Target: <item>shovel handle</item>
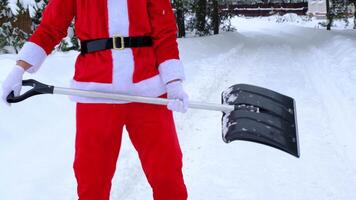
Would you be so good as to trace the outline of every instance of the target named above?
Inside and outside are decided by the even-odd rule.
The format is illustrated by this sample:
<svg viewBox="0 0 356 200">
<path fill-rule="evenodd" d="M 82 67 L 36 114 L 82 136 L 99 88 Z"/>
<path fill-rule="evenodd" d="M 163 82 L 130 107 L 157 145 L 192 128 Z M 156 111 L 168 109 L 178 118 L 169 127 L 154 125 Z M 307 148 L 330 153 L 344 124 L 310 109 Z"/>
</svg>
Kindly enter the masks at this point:
<svg viewBox="0 0 356 200">
<path fill-rule="evenodd" d="M 8 103 L 17 103 L 27 99 L 33 96 L 43 94 L 56 94 L 73 96 L 77 96 L 93 98 L 100 98 L 114 100 L 133 102 L 153 104 L 160 105 L 166 105 L 173 100 L 160 98 L 150 97 L 146 97 L 129 95 L 114 93 L 110 93 L 94 91 L 89 91 L 67 88 L 56 87 L 44 84 L 32 79 L 28 80 L 23 80 L 22 85 L 25 86 L 32 86 L 33 88 L 23 94 L 19 96 L 14 96 L 13 92 L 10 93 L 7 98 Z M 229 112 L 234 110 L 236 108 L 232 105 L 225 105 L 209 103 L 189 101 L 189 108 L 217 111 Z"/>
<path fill-rule="evenodd" d="M 7 102 L 10 103 L 17 103 L 25 100 L 33 96 L 41 94 L 53 94 L 53 90 L 54 88 L 55 87 L 44 84 L 32 79 L 28 79 L 30 80 L 23 80 L 22 82 L 22 86 L 29 86 L 33 88 L 29 90 L 23 94 L 18 96 L 15 96 L 13 90 L 7 97 Z"/>
<path fill-rule="evenodd" d="M 148 97 L 128 95 L 126 94 L 112 93 L 93 91 L 89 91 L 67 88 L 55 87 L 54 90 L 53 94 L 67 95 L 72 96 L 76 96 L 93 98 L 97 98 L 113 100 L 124 101 L 130 102 L 145 103 L 159 105 L 166 105 L 171 101 L 173 101 L 171 99 L 167 99 L 154 97 Z M 225 105 L 209 103 L 190 101 L 188 106 L 189 108 L 206 110 L 230 112 L 234 110 L 236 108 L 232 105 Z"/>
</svg>

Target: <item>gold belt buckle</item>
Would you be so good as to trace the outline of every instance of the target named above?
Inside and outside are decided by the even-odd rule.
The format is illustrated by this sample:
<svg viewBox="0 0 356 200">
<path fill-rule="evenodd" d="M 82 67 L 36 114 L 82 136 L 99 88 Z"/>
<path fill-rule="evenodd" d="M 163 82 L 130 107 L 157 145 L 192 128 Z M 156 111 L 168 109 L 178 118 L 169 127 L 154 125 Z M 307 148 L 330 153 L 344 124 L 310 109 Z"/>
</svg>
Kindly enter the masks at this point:
<svg viewBox="0 0 356 200">
<path fill-rule="evenodd" d="M 122 36 L 113 36 L 113 49 L 119 50 L 123 50 L 125 48 L 124 41 L 124 37 Z M 117 47 L 116 44 L 116 42 L 118 38 L 120 39 L 121 43 L 121 47 Z"/>
</svg>

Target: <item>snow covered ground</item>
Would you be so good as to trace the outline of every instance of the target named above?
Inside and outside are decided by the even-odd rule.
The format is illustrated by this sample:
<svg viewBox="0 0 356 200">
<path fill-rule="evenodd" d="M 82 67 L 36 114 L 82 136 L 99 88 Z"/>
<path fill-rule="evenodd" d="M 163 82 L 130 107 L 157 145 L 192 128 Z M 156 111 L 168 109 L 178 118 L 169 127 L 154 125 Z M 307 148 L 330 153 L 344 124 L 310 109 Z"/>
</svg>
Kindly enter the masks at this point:
<svg viewBox="0 0 356 200">
<path fill-rule="evenodd" d="M 220 121 L 222 115 L 218 112 L 190 110 L 187 114 L 175 114 L 180 141 L 184 155 L 184 175 L 191 200 L 263 200 L 268 199 L 289 200 L 356 200 L 356 40 L 356 32 L 352 30 L 328 32 L 324 30 L 305 27 L 258 18 L 235 18 L 233 22 L 237 28 L 238 32 L 202 38 L 188 38 L 179 40 L 182 60 L 184 61 L 187 77 L 185 85 L 190 97 L 195 100 L 219 103 L 221 91 L 236 83 L 254 84 L 272 89 L 295 98 L 297 103 L 301 157 L 297 159 L 285 153 L 262 145 L 240 141 L 229 144 L 222 143 Z M 10 107 L 0 104 L 0 199 L 9 200 L 53 200 L 76 199 L 75 181 L 72 169 L 74 146 L 74 103 L 61 96 L 41 96 Z M 125 132 L 116 175 L 113 181 L 112 199 L 139 200 L 152 199 L 150 190 L 139 163 L 137 156 Z M 76 52 L 51 54 L 38 74 L 29 77 L 60 86 L 68 86 L 68 82 L 72 75 Z M 15 55 L 0 55 L 0 82 L 4 79 L 14 63 Z"/>
</svg>

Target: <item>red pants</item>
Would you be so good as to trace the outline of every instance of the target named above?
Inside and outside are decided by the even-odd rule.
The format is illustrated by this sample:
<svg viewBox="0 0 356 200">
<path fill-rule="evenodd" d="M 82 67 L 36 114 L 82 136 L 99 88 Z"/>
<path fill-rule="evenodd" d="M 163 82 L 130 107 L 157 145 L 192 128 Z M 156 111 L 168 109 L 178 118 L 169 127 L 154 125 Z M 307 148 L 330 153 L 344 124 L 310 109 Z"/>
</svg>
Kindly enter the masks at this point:
<svg viewBox="0 0 356 200">
<path fill-rule="evenodd" d="M 155 200 L 187 200 L 187 191 L 184 182 L 182 172 L 182 153 L 178 141 L 172 114 L 165 106 L 158 106 L 154 105 L 133 103 L 127 104 L 83 104 L 77 103 L 77 131 L 76 136 L 74 169 L 78 185 L 78 195 L 80 200 L 109 200 L 112 179 L 114 174 L 121 143 L 123 125 L 125 125 L 133 144 L 139 155 L 143 169 L 150 184 L 153 190 L 153 195 Z"/>
</svg>

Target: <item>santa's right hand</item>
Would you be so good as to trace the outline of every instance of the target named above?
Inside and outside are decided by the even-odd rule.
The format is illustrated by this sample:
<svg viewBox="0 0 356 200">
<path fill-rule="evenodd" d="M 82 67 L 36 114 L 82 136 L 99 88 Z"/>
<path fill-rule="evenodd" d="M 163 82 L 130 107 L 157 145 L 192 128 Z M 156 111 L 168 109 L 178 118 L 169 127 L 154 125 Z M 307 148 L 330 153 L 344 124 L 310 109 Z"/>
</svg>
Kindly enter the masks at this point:
<svg viewBox="0 0 356 200">
<path fill-rule="evenodd" d="M 21 91 L 22 85 L 23 75 L 25 71 L 24 68 L 18 65 L 15 65 L 11 72 L 9 73 L 7 77 L 4 81 L 2 85 L 2 99 L 5 104 L 10 105 L 7 101 L 7 98 L 9 94 L 13 91 L 15 96 L 19 96 Z"/>
</svg>

